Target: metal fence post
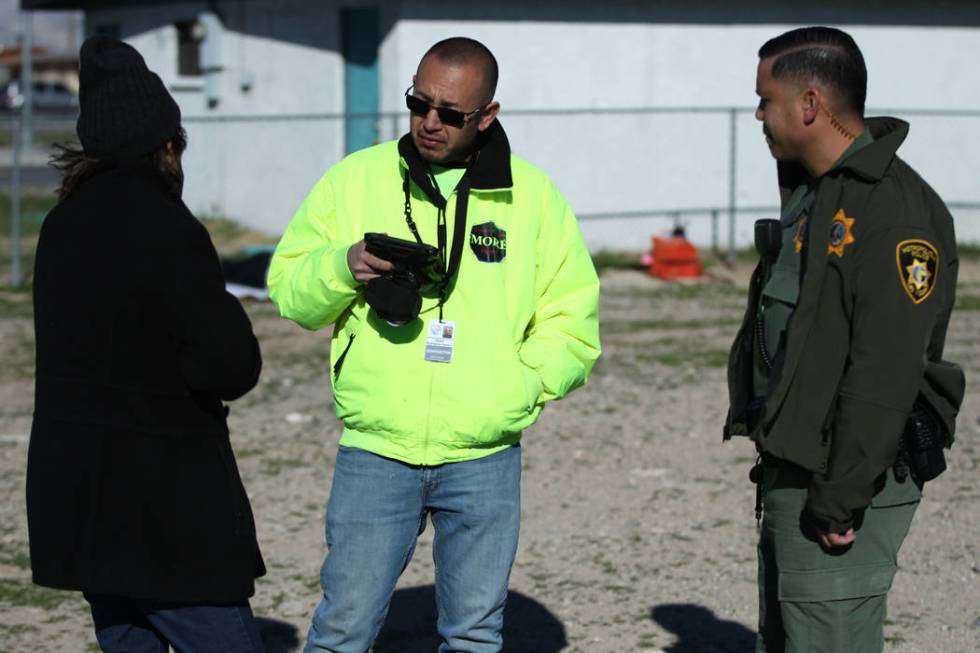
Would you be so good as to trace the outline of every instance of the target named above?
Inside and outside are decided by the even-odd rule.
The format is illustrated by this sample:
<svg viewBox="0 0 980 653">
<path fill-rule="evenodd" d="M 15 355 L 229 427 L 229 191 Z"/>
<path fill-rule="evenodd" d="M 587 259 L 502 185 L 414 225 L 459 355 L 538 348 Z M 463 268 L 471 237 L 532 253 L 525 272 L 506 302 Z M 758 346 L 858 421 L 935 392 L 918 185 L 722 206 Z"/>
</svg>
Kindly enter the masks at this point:
<svg viewBox="0 0 980 653">
<path fill-rule="evenodd" d="M 32 147 L 33 115 L 34 90 L 33 85 L 33 12 L 25 11 L 23 22 L 23 37 L 21 41 L 21 75 L 20 79 L 23 104 L 20 109 L 20 113 L 23 118 L 21 128 L 23 135 L 22 141 L 27 148 Z"/>
<path fill-rule="evenodd" d="M 716 256 L 720 254 L 719 243 L 719 211 L 715 209 L 710 210 L 711 222 L 711 243 L 712 253 Z"/>
<path fill-rule="evenodd" d="M 729 108 L 730 135 L 729 168 L 729 243 L 728 262 L 730 266 L 734 267 L 736 260 L 736 190 L 737 178 L 736 174 L 737 158 L 737 108 Z"/>
<path fill-rule="evenodd" d="M 11 178 L 11 284 L 14 288 L 20 286 L 22 280 L 21 267 L 20 223 L 21 217 L 21 153 L 22 141 L 21 134 L 22 126 L 20 116 L 11 122 L 12 128 L 12 146 L 13 164 Z"/>
</svg>

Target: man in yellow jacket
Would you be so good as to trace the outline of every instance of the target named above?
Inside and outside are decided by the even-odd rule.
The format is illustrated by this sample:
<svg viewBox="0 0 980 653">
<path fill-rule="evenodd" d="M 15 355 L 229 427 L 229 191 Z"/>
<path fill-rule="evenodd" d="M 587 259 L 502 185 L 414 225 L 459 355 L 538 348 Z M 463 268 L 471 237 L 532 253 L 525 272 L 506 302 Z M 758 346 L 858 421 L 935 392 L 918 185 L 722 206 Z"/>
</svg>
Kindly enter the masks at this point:
<svg viewBox="0 0 980 653">
<path fill-rule="evenodd" d="M 520 527 L 520 432 L 535 422 L 544 405 L 584 383 L 598 355 L 598 280 L 572 211 L 544 173 L 511 154 L 493 99 L 498 67 L 488 48 L 469 38 L 452 38 L 435 44 L 424 56 L 405 98 L 412 117 L 409 135 L 352 154 L 326 172 L 298 210 L 276 250 L 269 269 L 269 293 L 283 316 L 313 330 L 333 324 L 331 363 L 336 414 L 344 424 L 327 513 L 326 536 L 329 551 L 320 573 L 323 597 L 314 614 L 305 651 L 365 652 L 377 635 L 398 577 L 407 564 L 427 518 L 433 520 L 440 650 L 479 653 L 502 650 L 503 609 Z M 372 233 L 408 240 L 394 248 Z"/>
</svg>

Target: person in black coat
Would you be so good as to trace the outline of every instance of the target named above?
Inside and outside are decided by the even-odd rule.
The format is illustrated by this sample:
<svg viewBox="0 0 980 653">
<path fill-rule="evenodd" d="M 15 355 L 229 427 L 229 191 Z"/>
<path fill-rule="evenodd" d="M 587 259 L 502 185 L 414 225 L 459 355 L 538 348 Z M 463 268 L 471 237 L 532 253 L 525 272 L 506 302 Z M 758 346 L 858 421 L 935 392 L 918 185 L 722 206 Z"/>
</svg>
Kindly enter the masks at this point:
<svg viewBox="0 0 980 653">
<path fill-rule="evenodd" d="M 104 651 L 166 651 L 168 646 L 187 651 L 259 651 L 262 646 L 247 599 L 254 593 L 254 579 L 265 573 L 250 505 L 234 460 L 223 402 L 241 397 L 256 385 L 261 367 L 260 351 L 248 317 L 236 299 L 226 292 L 219 261 L 207 232 L 182 203 L 180 155 L 186 142 L 177 105 L 134 48 L 109 37 L 92 37 L 81 47 L 79 149 L 65 145 L 54 163 L 63 173 L 61 200 L 44 221 L 36 252 L 34 295 L 37 362 L 35 410 L 28 457 L 27 506 L 33 580 L 43 586 L 82 591 L 91 605 L 98 640 Z"/>
</svg>

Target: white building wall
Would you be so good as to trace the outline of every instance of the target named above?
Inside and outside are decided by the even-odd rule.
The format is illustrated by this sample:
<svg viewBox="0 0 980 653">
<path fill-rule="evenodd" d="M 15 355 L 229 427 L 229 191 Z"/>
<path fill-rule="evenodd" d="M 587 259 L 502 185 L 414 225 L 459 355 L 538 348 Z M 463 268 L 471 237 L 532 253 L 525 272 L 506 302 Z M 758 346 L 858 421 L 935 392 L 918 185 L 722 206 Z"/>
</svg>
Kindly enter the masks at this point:
<svg viewBox="0 0 980 653">
<path fill-rule="evenodd" d="M 727 114 L 608 114 L 553 116 L 508 115 L 508 110 L 572 108 L 713 107 L 754 107 L 757 49 L 768 39 L 797 25 L 688 25 L 620 23 L 401 21 L 390 37 L 402 42 L 401 77 L 408 79 L 428 44 L 455 33 L 482 40 L 497 55 L 502 73 L 497 95 L 502 107 L 501 118 L 516 153 L 545 168 L 583 219 L 581 224 L 591 249 L 644 249 L 651 235 L 670 230 L 674 218 L 590 220 L 587 214 L 728 206 L 730 118 Z M 882 27 L 843 26 L 861 46 L 869 69 L 868 109 L 883 108 L 900 117 L 908 109 L 980 109 L 980 87 L 966 62 L 980 58 L 980 30 L 971 28 Z M 910 117 L 911 133 L 900 153 L 949 202 L 980 202 L 980 117 Z M 778 204 L 775 169 L 758 124 L 749 110 L 737 115 L 736 203 L 742 207 L 763 207 Z M 960 240 L 980 241 L 980 211 L 956 211 Z M 708 214 L 684 218 L 690 236 L 702 246 L 712 242 Z M 763 214 L 739 214 L 735 234 L 740 247 L 752 242 L 752 222 Z M 402 101 L 393 88 L 382 90 L 392 108 Z M 727 215 L 723 213 L 720 228 L 722 244 L 728 243 Z"/>
<path fill-rule="evenodd" d="M 273 234 L 281 232 L 306 193 L 327 168 L 343 156 L 343 122 L 336 118 L 302 118 L 306 116 L 336 116 L 344 111 L 343 62 L 339 49 L 338 8 L 334 1 L 311 3 L 299 0 L 207 3 L 197 2 L 113 8 L 88 12 L 86 19 L 89 32 L 101 25 L 120 25 L 122 36 L 142 53 L 149 67 L 160 75 L 180 106 L 190 143 L 184 158 L 186 204 L 198 215 L 226 216 Z M 222 71 L 217 74 L 218 102 L 213 108 L 208 105 L 205 78 L 178 76 L 176 21 L 191 20 L 208 10 L 208 4 L 215 5 L 225 20 L 221 51 Z M 292 116 L 291 120 L 268 120 L 278 115 Z"/>
<path fill-rule="evenodd" d="M 527 3 L 501 0 L 474 19 L 450 19 L 452 10 L 445 2 L 404 0 L 383 5 L 384 39 L 380 49 L 381 110 L 401 113 L 397 129 L 385 120 L 381 134 L 387 138 L 408 127 L 402 94 L 422 54 L 435 40 L 462 34 L 483 41 L 497 55 L 502 73 L 497 94 L 503 108 L 501 118 L 515 152 L 548 171 L 579 215 L 590 248 L 642 249 L 648 245 L 650 235 L 670 229 L 672 218 L 592 220 L 589 214 L 723 207 L 729 204 L 729 114 L 723 113 L 522 115 L 520 111 L 566 109 L 642 109 L 648 107 L 753 107 L 757 47 L 793 24 L 656 23 L 668 3 L 633 3 L 629 19 L 575 20 L 580 10 L 591 16 L 584 0 L 571 0 L 564 5 L 569 19 L 512 20 Z M 197 122 L 198 117 L 282 114 L 335 114 L 343 111 L 343 63 L 339 50 L 339 2 L 316 2 L 217 2 L 226 20 L 219 106 L 207 108 L 201 85 L 176 77 L 176 30 L 167 25 L 205 10 L 206 2 L 90 12 L 89 21 L 119 19 L 131 41 L 169 84 L 183 110 L 192 142 L 187 157 L 186 201 L 197 213 L 222 214 L 275 234 L 281 231 L 312 184 L 343 153 L 343 125 L 336 120 Z M 864 51 L 869 70 L 868 107 L 889 109 L 901 118 L 903 109 L 980 109 L 980 87 L 969 63 L 980 58 L 980 28 L 845 25 Z M 950 202 L 980 202 L 980 187 L 974 182 L 980 166 L 980 117 L 909 117 L 912 132 L 900 153 Z M 736 203 L 743 207 L 776 205 L 775 169 L 751 110 L 737 114 Z M 980 241 L 979 212 L 956 211 L 961 240 Z M 710 222 L 705 214 L 686 218 L 689 235 L 701 245 L 710 243 Z M 768 215 L 740 213 L 735 234 L 739 245 L 750 244 L 753 219 Z M 727 215 L 722 213 L 719 227 L 723 246 L 728 238 Z M 539 15 L 548 2 L 538 1 L 527 15 Z M 241 90 L 243 74 L 253 81 L 250 91 Z"/>
</svg>

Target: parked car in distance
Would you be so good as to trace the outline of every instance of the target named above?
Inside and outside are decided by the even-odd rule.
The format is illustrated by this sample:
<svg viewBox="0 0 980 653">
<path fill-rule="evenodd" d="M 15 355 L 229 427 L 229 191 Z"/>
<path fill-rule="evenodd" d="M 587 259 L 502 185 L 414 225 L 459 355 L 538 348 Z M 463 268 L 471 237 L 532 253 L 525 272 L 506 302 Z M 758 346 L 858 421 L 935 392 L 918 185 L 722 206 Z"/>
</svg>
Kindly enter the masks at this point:
<svg viewBox="0 0 980 653">
<path fill-rule="evenodd" d="M 66 112 L 77 111 L 79 104 L 77 94 L 62 82 L 53 82 L 37 80 L 33 82 L 33 105 L 36 111 Z M 0 109 L 7 111 L 20 109 L 24 103 L 25 97 L 21 90 L 19 81 L 14 80 L 7 83 L 0 91 Z"/>
<path fill-rule="evenodd" d="M 17 100 L 20 96 L 17 82 L 12 81 L 0 86 L 0 110 L 5 111 L 10 111 L 16 108 Z"/>
</svg>

